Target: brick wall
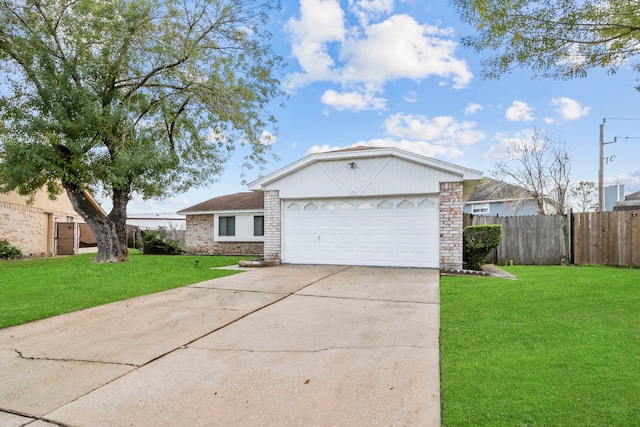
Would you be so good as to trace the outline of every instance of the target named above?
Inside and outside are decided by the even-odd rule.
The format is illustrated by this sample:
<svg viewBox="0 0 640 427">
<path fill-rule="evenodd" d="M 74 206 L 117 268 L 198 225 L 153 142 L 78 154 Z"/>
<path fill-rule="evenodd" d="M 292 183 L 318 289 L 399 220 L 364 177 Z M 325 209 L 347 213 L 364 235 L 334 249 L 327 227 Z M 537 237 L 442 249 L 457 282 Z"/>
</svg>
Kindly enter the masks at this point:
<svg viewBox="0 0 640 427">
<path fill-rule="evenodd" d="M 262 256 L 264 249 L 264 244 L 261 242 L 218 242 L 214 241 L 214 214 L 206 215 L 186 215 L 185 249 L 186 253 L 203 254 L 226 255 L 249 255 Z"/>
<path fill-rule="evenodd" d="M 10 244 L 20 249 L 24 256 L 45 254 L 52 255 L 52 251 L 54 247 L 54 234 L 55 226 L 54 222 L 67 222 L 67 217 L 72 217 L 77 222 L 81 220 L 80 215 L 71 215 L 61 212 L 49 212 L 34 206 L 22 205 L 0 201 L 0 239 L 4 239 L 8 240 Z"/>
<path fill-rule="evenodd" d="M 281 260 L 281 204 L 278 190 L 270 190 L 264 192 L 265 226 L 264 235 L 265 239 L 264 248 L 264 260 Z"/>
<path fill-rule="evenodd" d="M 440 190 L 440 268 L 445 268 L 462 269 L 463 263 L 463 239 L 462 235 L 463 223 L 463 184 L 460 182 L 453 182 L 449 183 L 440 183 Z"/>
<path fill-rule="evenodd" d="M 215 251 L 213 214 L 207 215 L 186 215 L 185 247 L 185 251 L 189 253 L 212 253 Z"/>
</svg>

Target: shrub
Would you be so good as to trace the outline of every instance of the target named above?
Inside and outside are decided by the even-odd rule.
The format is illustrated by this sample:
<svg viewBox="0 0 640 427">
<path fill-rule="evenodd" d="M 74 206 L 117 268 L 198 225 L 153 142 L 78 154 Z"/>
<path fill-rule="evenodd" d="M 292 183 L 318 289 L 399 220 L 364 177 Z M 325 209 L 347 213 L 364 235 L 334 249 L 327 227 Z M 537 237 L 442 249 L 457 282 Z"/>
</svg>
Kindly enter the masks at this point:
<svg viewBox="0 0 640 427">
<path fill-rule="evenodd" d="M 21 250 L 16 247 L 11 245 L 8 241 L 4 239 L 0 239 L 0 259 L 14 259 L 21 258 L 22 254 Z"/>
<path fill-rule="evenodd" d="M 142 237 L 143 243 L 143 254 L 175 255 L 184 253 L 184 249 L 178 240 L 170 238 L 165 227 L 161 227 L 156 230 L 149 230 L 144 232 Z"/>
<path fill-rule="evenodd" d="M 499 224 L 469 226 L 464 228 L 463 232 L 465 261 L 469 269 L 480 270 L 485 263 L 485 259 L 488 254 L 500 244 L 502 236 L 502 226 Z"/>
</svg>

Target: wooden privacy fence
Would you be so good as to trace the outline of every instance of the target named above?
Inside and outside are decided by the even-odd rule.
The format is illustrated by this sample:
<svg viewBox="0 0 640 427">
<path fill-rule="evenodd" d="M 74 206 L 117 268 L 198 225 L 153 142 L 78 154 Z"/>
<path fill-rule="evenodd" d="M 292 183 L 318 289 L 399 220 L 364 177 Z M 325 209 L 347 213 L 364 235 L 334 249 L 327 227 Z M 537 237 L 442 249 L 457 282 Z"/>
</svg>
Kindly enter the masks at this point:
<svg viewBox="0 0 640 427">
<path fill-rule="evenodd" d="M 595 264 L 625 266 L 640 266 L 640 219 L 637 211 L 618 211 L 610 212 L 570 213 L 566 215 L 549 215 L 510 217 L 498 217 L 464 214 L 463 225 L 502 224 L 502 241 L 495 251 L 487 257 L 487 262 L 502 265 L 510 263 L 525 265 L 557 265 L 565 261 L 577 264 Z"/>
<path fill-rule="evenodd" d="M 616 211 L 612 212 L 573 213 L 573 261 L 577 264 L 596 264 L 626 266 L 640 266 L 640 235 L 639 230 L 640 222 L 637 211 Z"/>
<path fill-rule="evenodd" d="M 517 265 L 560 265 L 567 255 L 564 230 L 567 225 L 566 217 L 561 215 L 517 216 L 505 217 L 485 216 L 464 214 L 464 226 L 473 225 L 502 224 L 502 241 L 495 251 L 487 257 L 487 262 L 499 265 L 504 265 L 512 262 Z"/>
</svg>

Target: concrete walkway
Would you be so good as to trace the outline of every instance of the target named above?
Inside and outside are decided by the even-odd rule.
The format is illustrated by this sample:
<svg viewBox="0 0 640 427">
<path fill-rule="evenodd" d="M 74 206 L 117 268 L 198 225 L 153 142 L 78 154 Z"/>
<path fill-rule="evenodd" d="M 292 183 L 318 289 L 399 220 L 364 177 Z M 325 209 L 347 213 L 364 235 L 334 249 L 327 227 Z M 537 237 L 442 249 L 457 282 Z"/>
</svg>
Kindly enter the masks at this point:
<svg viewBox="0 0 640 427">
<path fill-rule="evenodd" d="M 293 266 L 289 265 L 250 271 L 181 288 L 119 302 L 11 328 L 0 329 L 0 425 L 40 427 L 69 426 L 440 426 L 439 357 L 439 274 L 437 270 L 327 266 Z"/>
</svg>

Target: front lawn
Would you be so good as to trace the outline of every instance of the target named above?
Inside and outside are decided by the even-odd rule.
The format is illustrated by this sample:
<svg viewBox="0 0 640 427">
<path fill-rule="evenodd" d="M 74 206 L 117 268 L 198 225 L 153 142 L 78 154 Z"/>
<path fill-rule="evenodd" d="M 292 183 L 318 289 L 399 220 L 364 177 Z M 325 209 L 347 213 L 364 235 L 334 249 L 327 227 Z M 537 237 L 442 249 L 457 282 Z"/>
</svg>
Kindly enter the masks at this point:
<svg viewBox="0 0 640 427">
<path fill-rule="evenodd" d="M 15 325 L 107 303 L 187 285 L 236 273 L 228 270 L 210 270 L 214 267 L 237 264 L 241 257 L 203 256 L 160 256 L 131 253 L 127 263 L 111 264 L 96 264 L 91 261 L 96 254 L 80 255 L 64 258 L 0 261 L 0 328 Z M 195 268 L 195 260 L 199 260 L 199 266 Z"/>
<path fill-rule="evenodd" d="M 640 270 L 606 267 L 523 266 L 503 268 L 520 278 L 516 281 L 476 277 L 441 277 L 441 360 L 442 426 L 640 426 Z"/>
</svg>

